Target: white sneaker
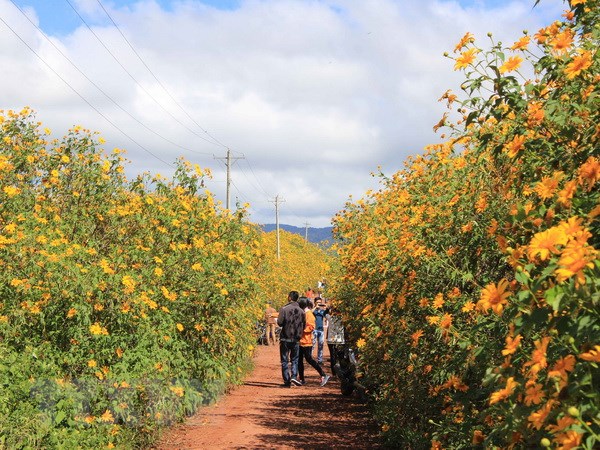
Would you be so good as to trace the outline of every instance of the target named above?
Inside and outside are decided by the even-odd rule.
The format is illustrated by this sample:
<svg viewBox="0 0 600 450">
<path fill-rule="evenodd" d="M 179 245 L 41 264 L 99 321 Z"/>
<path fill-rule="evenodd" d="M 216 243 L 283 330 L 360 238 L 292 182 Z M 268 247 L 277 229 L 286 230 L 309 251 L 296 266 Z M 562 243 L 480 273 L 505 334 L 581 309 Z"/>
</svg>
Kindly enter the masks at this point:
<svg viewBox="0 0 600 450">
<path fill-rule="evenodd" d="M 321 382 L 320 386 L 322 387 L 326 385 L 330 378 L 330 375 L 326 375 L 322 377 L 321 378 Z"/>
</svg>

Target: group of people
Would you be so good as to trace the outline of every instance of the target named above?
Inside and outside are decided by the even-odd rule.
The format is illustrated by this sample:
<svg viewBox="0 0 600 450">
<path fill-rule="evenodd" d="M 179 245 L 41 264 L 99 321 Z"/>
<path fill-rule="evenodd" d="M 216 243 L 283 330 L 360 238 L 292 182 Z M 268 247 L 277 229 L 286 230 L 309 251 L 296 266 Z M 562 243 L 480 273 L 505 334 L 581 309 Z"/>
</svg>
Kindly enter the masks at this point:
<svg viewBox="0 0 600 450">
<path fill-rule="evenodd" d="M 281 329 L 279 338 L 280 358 L 282 369 L 283 387 L 300 386 L 305 385 L 305 361 L 317 371 L 321 379 L 319 384 L 324 387 L 330 378 L 323 368 L 323 351 L 325 340 L 325 324 L 327 320 L 330 325 L 329 335 L 334 343 L 340 332 L 336 330 L 336 320 L 329 315 L 330 311 L 322 298 L 316 295 L 312 298 L 308 297 L 312 290 L 308 290 L 304 296 L 300 296 L 297 291 L 291 291 L 288 295 L 288 303 L 281 308 L 278 313 L 270 304 L 265 312 L 267 323 L 267 343 L 271 342 L 276 343 L 275 329 L 277 324 Z M 317 347 L 317 361 L 313 356 L 313 348 Z"/>
</svg>

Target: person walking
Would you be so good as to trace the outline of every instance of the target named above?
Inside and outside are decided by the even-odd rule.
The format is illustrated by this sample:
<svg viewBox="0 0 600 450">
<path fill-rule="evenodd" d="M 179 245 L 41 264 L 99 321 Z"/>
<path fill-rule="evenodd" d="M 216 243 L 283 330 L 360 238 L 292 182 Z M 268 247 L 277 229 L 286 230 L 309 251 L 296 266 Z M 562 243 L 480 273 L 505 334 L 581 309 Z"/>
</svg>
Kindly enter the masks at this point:
<svg viewBox="0 0 600 450">
<path fill-rule="evenodd" d="M 267 307 L 265 311 L 266 333 L 266 344 L 270 345 L 271 340 L 275 346 L 277 342 L 276 329 L 278 313 L 277 310 L 273 307 L 271 302 L 267 302 Z"/>
<path fill-rule="evenodd" d="M 299 295 L 297 291 L 290 291 L 288 295 L 288 303 L 280 309 L 277 320 L 277 324 L 281 327 L 280 338 L 280 358 L 282 369 L 283 387 L 289 387 L 293 384 L 298 386 L 302 385 L 297 378 L 298 374 L 299 342 L 306 324 L 305 314 L 298 304 Z"/>
<path fill-rule="evenodd" d="M 325 373 L 321 366 L 317 364 L 312 355 L 312 333 L 315 327 L 315 317 L 314 315 L 308 306 L 310 300 L 305 297 L 301 297 L 298 302 L 299 306 L 305 311 L 306 323 L 299 345 L 300 345 L 300 352 L 298 366 L 298 379 L 303 386 L 305 384 L 304 371 L 304 359 L 319 373 L 321 379 L 320 385 L 323 386 L 329 381 L 330 376 Z"/>
</svg>

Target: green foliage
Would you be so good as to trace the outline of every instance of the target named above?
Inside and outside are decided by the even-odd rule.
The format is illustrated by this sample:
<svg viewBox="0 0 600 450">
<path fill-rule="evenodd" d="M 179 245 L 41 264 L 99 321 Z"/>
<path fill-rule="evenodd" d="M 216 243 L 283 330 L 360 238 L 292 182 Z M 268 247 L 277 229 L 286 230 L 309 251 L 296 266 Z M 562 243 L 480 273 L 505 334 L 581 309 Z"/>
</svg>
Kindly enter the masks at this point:
<svg viewBox="0 0 600 450">
<path fill-rule="evenodd" d="M 101 140 L 77 126 L 61 141 L 46 142 L 29 110 L 0 115 L 0 355 L 0 445 L 9 448 L 71 448 L 132 447 L 149 443 L 161 427 L 178 421 L 221 394 L 229 384 L 238 382 L 248 369 L 255 342 L 255 325 L 263 310 L 254 300 L 262 295 L 256 274 L 260 265 L 261 234 L 246 221 L 243 209 L 232 213 L 218 209 L 211 193 L 201 188 L 204 170 L 180 160 L 172 180 L 145 174 L 130 182 L 124 178 L 121 151 L 117 149 L 108 157 L 100 147 Z"/>
<path fill-rule="evenodd" d="M 554 23 L 535 34 L 538 50 L 530 50 L 532 36 L 525 35 L 508 49 L 495 42 L 487 52 L 477 46 L 469 32 L 456 47 L 455 69 L 465 70 L 465 101 L 448 91 L 443 97 L 450 106 L 458 101 L 459 122 L 449 124 L 450 140 L 428 148 L 424 155 L 409 159 L 404 170 L 383 181 L 384 188 L 338 213 L 335 228 L 344 275 L 335 283 L 349 327 L 360 348 L 365 381 L 372 388 L 377 415 L 391 444 L 419 448 L 532 448 L 546 445 L 555 448 L 595 448 L 600 440 L 600 415 L 598 391 L 600 352 L 600 323 L 598 303 L 600 189 L 599 128 L 600 119 L 598 1 L 574 2 L 564 21 Z M 533 79 L 523 78 L 522 73 L 533 73 Z"/>
</svg>

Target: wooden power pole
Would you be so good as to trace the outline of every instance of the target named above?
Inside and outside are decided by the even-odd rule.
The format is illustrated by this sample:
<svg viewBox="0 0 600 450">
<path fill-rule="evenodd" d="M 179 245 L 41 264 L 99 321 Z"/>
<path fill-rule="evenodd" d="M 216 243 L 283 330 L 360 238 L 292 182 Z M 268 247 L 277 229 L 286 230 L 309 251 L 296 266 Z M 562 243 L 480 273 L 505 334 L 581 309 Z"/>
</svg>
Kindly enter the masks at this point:
<svg viewBox="0 0 600 450">
<path fill-rule="evenodd" d="M 231 172 L 232 160 L 234 164 L 235 160 L 244 159 L 246 157 L 232 157 L 231 152 L 229 148 L 227 148 L 227 152 L 226 157 L 213 157 L 216 159 L 220 159 L 225 160 L 226 170 L 226 209 L 230 211 L 230 194 L 231 176 Z"/>
</svg>

